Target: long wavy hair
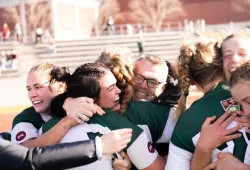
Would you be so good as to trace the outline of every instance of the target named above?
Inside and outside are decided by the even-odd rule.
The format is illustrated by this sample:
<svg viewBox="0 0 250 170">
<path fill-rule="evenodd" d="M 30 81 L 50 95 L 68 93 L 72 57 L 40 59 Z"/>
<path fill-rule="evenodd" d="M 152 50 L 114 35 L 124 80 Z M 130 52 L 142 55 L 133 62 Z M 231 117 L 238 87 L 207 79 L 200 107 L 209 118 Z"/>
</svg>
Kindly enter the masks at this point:
<svg viewBox="0 0 250 170">
<path fill-rule="evenodd" d="M 104 64 L 105 66 L 109 68 L 114 75 L 117 80 L 117 87 L 121 90 L 120 97 L 120 103 L 121 107 L 119 111 L 122 115 L 125 112 L 128 104 L 131 100 L 133 95 L 133 90 L 132 85 L 133 87 L 133 82 L 132 80 L 134 75 L 133 72 L 133 68 L 131 64 L 125 60 L 124 56 L 121 55 L 118 51 L 114 52 L 114 51 L 111 52 L 107 50 L 106 50 L 102 52 L 99 58 L 99 59 L 95 62 Z"/>
</svg>

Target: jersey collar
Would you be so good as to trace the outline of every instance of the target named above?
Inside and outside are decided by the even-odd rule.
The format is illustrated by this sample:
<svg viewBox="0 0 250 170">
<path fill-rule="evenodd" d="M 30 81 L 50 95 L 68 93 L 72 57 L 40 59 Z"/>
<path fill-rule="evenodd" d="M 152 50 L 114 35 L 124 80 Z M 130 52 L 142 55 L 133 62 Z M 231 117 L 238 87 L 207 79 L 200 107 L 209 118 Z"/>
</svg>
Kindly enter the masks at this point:
<svg viewBox="0 0 250 170">
<path fill-rule="evenodd" d="M 215 92 L 222 89 L 225 90 L 229 90 L 229 88 L 226 84 L 225 82 L 222 82 L 218 83 L 204 94 L 204 96 L 213 92 Z"/>
</svg>

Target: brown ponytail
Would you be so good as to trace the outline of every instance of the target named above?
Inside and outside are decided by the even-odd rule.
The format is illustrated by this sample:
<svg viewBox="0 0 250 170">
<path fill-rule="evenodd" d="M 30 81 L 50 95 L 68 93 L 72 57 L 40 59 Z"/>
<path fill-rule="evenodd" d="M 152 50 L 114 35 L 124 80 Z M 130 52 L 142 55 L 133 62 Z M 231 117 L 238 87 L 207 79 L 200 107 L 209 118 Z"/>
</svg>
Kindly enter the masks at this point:
<svg viewBox="0 0 250 170">
<path fill-rule="evenodd" d="M 219 56 L 219 49 L 217 43 L 203 43 L 199 42 L 189 45 L 183 45 L 180 51 L 179 62 L 178 67 L 180 79 L 180 84 L 182 91 L 182 95 L 179 101 L 179 104 L 177 108 L 177 116 L 181 116 L 180 115 L 186 108 L 186 99 L 189 94 L 189 90 L 191 83 L 192 82 L 200 86 L 201 87 L 203 87 L 209 83 L 214 81 L 222 77 L 223 73 L 221 58 Z"/>
</svg>

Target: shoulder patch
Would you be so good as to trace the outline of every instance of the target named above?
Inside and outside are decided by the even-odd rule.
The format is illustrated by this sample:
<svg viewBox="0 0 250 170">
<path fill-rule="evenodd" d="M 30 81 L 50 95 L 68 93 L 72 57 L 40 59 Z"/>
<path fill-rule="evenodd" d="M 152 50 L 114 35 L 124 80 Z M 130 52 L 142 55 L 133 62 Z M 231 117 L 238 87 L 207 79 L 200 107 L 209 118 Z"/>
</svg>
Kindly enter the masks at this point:
<svg viewBox="0 0 250 170">
<path fill-rule="evenodd" d="M 235 112 L 239 110 L 240 110 L 240 106 L 233 98 L 232 96 L 231 98 L 224 100 L 220 101 L 220 102 L 222 106 L 225 111 L 229 111 L 229 110 L 233 112 Z"/>
<path fill-rule="evenodd" d="M 148 149 L 150 153 L 154 153 L 155 151 L 155 150 L 151 142 L 147 142 L 149 143 L 146 145 L 148 145 Z"/>
<path fill-rule="evenodd" d="M 16 137 L 16 141 L 20 141 L 24 139 L 26 137 L 26 133 L 23 131 L 19 131 L 21 132 L 17 133 Z"/>
</svg>

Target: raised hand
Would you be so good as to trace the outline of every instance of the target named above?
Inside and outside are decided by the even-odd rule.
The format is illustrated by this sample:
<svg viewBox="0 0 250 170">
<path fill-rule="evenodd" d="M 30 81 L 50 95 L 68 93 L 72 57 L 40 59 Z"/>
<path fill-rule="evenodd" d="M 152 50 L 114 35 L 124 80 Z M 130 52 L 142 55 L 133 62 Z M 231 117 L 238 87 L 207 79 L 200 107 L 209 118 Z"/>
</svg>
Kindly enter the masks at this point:
<svg viewBox="0 0 250 170">
<path fill-rule="evenodd" d="M 226 129 L 227 126 L 236 118 L 237 114 L 235 113 L 231 114 L 231 112 L 227 112 L 224 114 L 213 123 L 212 123 L 216 118 L 216 116 L 210 117 L 206 119 L 202 126 L 201 133 L 200 137 L 198 141 L 197 146 L 204 151 L 209 151 L 209 152 L 218 147 L 222 144 L 226 142 L 240 137 L 241 135 L 240 133 L 236 134 L 231 134 L 242 128 L 242 125 L 239 125 L 232 128 Z"/>
<path fill-rule="evenodd" d="M 126 128 L 124 129 L 115 130 L 105 134 L 101 137 L 103 145 L 103 155 L 110 155 L 114 153 L 122 151 L 127 145 L 131 140 L 132 134 L 132 129 Z"/>
</svg>

